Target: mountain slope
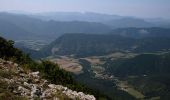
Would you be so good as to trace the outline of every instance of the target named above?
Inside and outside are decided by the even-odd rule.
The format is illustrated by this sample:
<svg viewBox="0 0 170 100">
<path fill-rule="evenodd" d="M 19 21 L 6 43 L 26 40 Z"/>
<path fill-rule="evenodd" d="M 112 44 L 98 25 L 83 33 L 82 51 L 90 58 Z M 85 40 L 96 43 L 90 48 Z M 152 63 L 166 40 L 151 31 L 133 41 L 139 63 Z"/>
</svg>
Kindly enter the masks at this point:
<svg viewBox="0 0 170 100">
<path fill-rule="evenodd" d="M 15 31 L 19 28 L 22 29 L 19 31 L 17 31 L 19 35 L 25 38 L 28 37 L 23 34 L 27 34 L 33 37 L 34 38 L 49 39 L 49 38 L 54 39 L 59 36 L 65 33 L 106 33 L 110 31 L 112 29 L 106 25 L 100 23 L 92 22 L 73 21 L 69 22 L 59 22 L 51 20 L 49 21 L 43 21 L 39 19 L 34 18 L 24 15 L 15 14 L 5 13 L 0 13 L 0 20 L 2 24 L 2 25 L 7 23 L 11 23 L 10 26 L 9 28 L 8 26 L 8 30 L 12 30 L 12 28 L 14 32 Z M 0 28 L 0 32 L 2 32 L 5 34 L 9 33 L 8 32 L 8 31 L 3 29 L 3 28 L 4 27 Z M 17 29 L 15 30 L 14 30 L 15 28 Z M 25 31 L 20 31 L 23 30 Z"/>
<path fill-rule="evenodd" d="M 7 99 L 8 97 L 15 98 L 15 99 L 19 97 L 19 98 L 25 96 L 29 98 L 30 97 L 40 98 L 44 94 L 41 92 L 46 92 L 45 88 L 46 90 L 50 89 L 48 93 L 53 93 L 55 92 L 49 92 L 55 90 L 58 88 L 57 93 L 59 93 L 60 97 L 65 98 L 62 96 L 70 97 L 68 98 L 74 99 L 81 95 L 80 99 L 81 98 L 83 93 L 79 91 L 83 91 L 85 93 L 94 94 L 97 99 L 102 98 L 107 98 L 107 96 L 103 95 L 102 94 L 83 85 L 74 80 L 71 74 L 67 72 L 62 69 L 60 69 L 58 65 L 50 62 L 48 61 L 42 61 L 42 63 L 38 63 L 32 60 L 29 56 L 24 54 L 18 49 L 13 47 L 13 41 L 8 41 L 1 37 L 0 38 L 0 77 L 2 77 L 0 81 L 0 97 L 5 98 Z M 40 87 L 40 85 L 46 80 L 48 81 L 45 87 Z M 58 84 L 63 85 L 68 87 L 68 88 L 61 86 L 54 85 L 54 84 Z M 78 91 L 78 92 L 72 91 L 67 88 Z M 38 72 L 32 72 L 35 71 L 39 71 L 40 75 L 39 77 Z M 30 77 L 29 74 L 33 74 L 33 77 Z M 87 95 L 85 98 L 91 97 Z M 63 89 L 67 91 L 63 92 L 65 91 L 62 92 Z M 6 60 L 10 60 L 11 61 L 4 61 Z M 2 60 L 1 58 L 6 59 Z M 34 76 L 35 74 L 35 78 L 33 78 Z M 9 82 L 9 84 L 5 83 Z M 74 96 L 74 94 L 76 95 L 78 96 Z M 73 94 L 69 93 L 72 92 Z M 47 96 L 52 95 L 50 94 Z M 43 90 L 40 89 L 43 88 Z M 61 91 L 58 90 L 62 89 L 61 90 Z M 52 97 L 55 95 L 51 94 L 53 95 Z M 73 98 L 71 96 L 72 94 Z"/>
<path fill-rule="evenodd" d="M 49 12 L 45 13 L 33 14 L 32 17 L 39 18 L 43 20 L 48 20 L 63 21 L 80 21 L 95 22 L 104 22 L 110 20 L 123 18 L 123 16 L 114 15 L 104 14 L 97 13 L 91 12 L 79 13 L 81 12 Z"/>
<path fill-rule="evenodd" d="M 125 60 L 115 61 L 116 62 L 118 63 L 115 63 L 117 65 L 114 65 L 114 61 L 113 62 L 113 66 L 117 66 L 114 68 L 115 67 L 110 67 L 110 72 L 112 68 L 112 70 L 115 75 L 125 76 L 132 75 L 145 75 L 162 74 L 168 74 L 170 71 L 170 66 L 169 68 L 170 64 L 169 62 L 170 56 L 170 54 L 157 55 L 151 54 L 143 54 L 139 55 L 133 58 Z"/>
<path fill-rule="evenodd" d="M 86 34 L 65 34 L 57 39 L 53 42 L 42 49 L 42 53 L 43 52 L 49 55 L 67 55 L 84 56 L 103 55 L 113 53 L 118 51 L 129 52 L 136 52 L 140 53 L 145 52 L 149 52 L 166 51 L 170 49 L 170 43 L 169 45 L 170 39 L 169 37 L 156 37 L 138 38 L 140 39 L 135 38 L 127 37 L 116 35 L 108 34 L 102 35 L 98 35 L 92 34 L 94 35 Z"/>
<path fill-rule="evenodd" d="M 170 79 L 170 61 L 170 53 L 166 53 L 164 54 L 157 55 L 153 54 L 142 54 L 135 57 L 134 58 L 124 59 L 114 60 L 116 61 L 108 60 L 104 65 L 104 66 L 108 66 L 107 69 L 108 72 L 116 76 L 116 77 L 120 77 L 124 80 L 125 80 L 136 89 L 142 93 L 147 97 L 144 98 L 149 99 L 153 97 L 157 97 L 161 99 L 159 100 L 169 100 L 170 94 L 169 89 L 170 91 L 170 85 L 169 87 Z"/>
<path fill-rule="evenodd" d="M 42 79 L 39 74 L 39 72 L 33 72 L 26 70 L 25 71 L 22 67 L 15 63 L 9 61 L 5 61 L 1 59 L 0 60 L 0 78 L 1 76 L 0 82 L 1 86 L 0 87 L 0 99 L 10 99 L 8 100 L 15 99 L 23 100 L 28 99 L 29 100 L 36 99 L 52 99 L 63 100 L 61 99 L 73 100 L 77 98 L 77 99 L 84 100 L 96 100 L 94 96 L 92 95 L 85 95 L 85 94 L 81 92 L 77 92 L 67 88 L 61 85 L 58 85 L 52 84 L 48 81 L 46 79 Z"/>
<path fill-rule="evenodd" d="M 137 28 L 146 27 L 144 28 L 149 27 L 154 27 L 155 25 L 151 23 L 147 22 L 146 21 L 142 19 L 132 18 L 120 18 L 122 19 L 110 20 L 107 22 L 104 23 L 108 25 L 109 25 L 115 28 L 122 28 L 135 27 Z"/>
<path fill-rule="evenodd" d="M 121 28 L 115 29 L 110 32 L 110 34 L 114 34 L 119 35 L 126 37 L 139 38 L 154 37 L 170 37 L 170 29 L 168 28 L 161 28 L 157 27 L 153 27 L 151 28 Z"/>
<path fill-rule="evenodd" d="M 82 21 L 93 22 L 97 22 L 105 24 L 110 26 L 114 28 L 118 28 L 131 27 L 152 27 L 156 26 L 157 23 L 153 23 L 148 20 L 145 21 L 144 19 L 137 18 L 125 16 L 114 15 L 104 14 L 89 12 L 82 13 L 76 12 L 46 12 L 48 13 L 45 13 L 35 14 L 31 16 L 37 18 L 44 20 L 48 20 L 63 21 Z"/>
<path fill-rule="evenodd" d="M 32 33 L 25 30 L 20 27 L 19 27 L 16 25 L 8 21 L 1 19 L 0 20 L 0 35 L 9 39 L 15 39 L 13 40 L 21 39 L 25 39 L 31 37 L 29 36 L 33 34 Z"/>
<path fill-rule="evenodd" d="M 71 54 L 79 56 L 83 56 L 102 55 L 110 53 L 115 51 L 124 50 L 128 50 L 132 48 L 130 46 L 134 45 L 134 39 L 131 39 L 124 37 L 113 35 L 101 35 L 79 34 L 65 34 L 57 39 L 49 45 L 42 49 L 42 51 L 54 54 L 65 55 L 71 55 Z"/>
</svg>

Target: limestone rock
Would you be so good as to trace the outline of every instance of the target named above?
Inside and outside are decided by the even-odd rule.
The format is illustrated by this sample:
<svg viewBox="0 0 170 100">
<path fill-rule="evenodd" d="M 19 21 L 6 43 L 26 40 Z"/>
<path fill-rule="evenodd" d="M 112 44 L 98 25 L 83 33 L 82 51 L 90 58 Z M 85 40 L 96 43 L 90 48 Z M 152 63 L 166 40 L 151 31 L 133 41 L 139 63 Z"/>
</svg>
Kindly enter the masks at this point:
<svg viewBox="0 0 170 100">
<path fill-rule="evenodd" d="M 1 77 L 0 80 L 1 81 L 5 82 L 8 86 L 8 88 L 7 89 L 11 91 L 16 95 L 21 96 L 23 96 L 29 99 L 29 100 L 33 100 L 36 98 L 38 98 L 42 100 L 60 100 L 58 96 L 58 94 L 61 96 L 66 96 L 66 97 L 74 100 L 78 98 L 81 100 L 96 100 L 94 96 L 92 95 L 85 94 L 82 92 L 80 92 L 74 91 L 68 88 L 61 85 L 51 84 L 47 80 L 43 79 L 39 76 L 40 72 L 33 72 L 29 71 L 29 72 L 22 69 L 22 66 L 20 66 L 17 64 L 10 61 L 7 61 L 0 59 L 0 70 L 7 72 L 11 70 L 13 70 L 15 74 L 12 75 L 12 77 L 4 77 L 0 76 Z"/>
</svg>

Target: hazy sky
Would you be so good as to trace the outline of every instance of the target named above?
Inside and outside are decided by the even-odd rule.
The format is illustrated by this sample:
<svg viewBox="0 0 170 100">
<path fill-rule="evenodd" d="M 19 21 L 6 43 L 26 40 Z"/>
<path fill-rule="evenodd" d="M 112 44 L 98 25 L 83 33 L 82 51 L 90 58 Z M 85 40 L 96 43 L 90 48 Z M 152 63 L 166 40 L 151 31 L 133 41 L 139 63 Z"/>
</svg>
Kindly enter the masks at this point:
<svg viewBox="0 0 170 100">
<path fill-rule="evenodd" d="M 130 16 L 145 17 L 157 17 L 170 18 L 170 0 L 0 0 L 0 11 L 17 11 L 36 12 L 53 12 L 57 11 L 74 12 L 96 12 L 113 14 Z"/>
</svg>

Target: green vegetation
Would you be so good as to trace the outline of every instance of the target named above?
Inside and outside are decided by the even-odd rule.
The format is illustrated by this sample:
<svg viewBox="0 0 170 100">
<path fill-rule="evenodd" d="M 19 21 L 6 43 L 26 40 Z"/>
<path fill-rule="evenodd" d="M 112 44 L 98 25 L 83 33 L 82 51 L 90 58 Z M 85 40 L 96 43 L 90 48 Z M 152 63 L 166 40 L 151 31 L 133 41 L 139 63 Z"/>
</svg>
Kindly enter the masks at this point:
<svg viewBox="0 0 170 100">
<path fill-rule="evenodd" d="M 21 53 L 23 52 L 18 49 L 13 47 L 14 42 L 10 40 L 8 41 L 4 39 L 1 37 L 0 38 L 0 45 L 1 43 L 0 48 L 0 58 L 8 59 L 9 60 L 13 60 L 19 63 L 25 64 L 23 63 L 29 63 L 27 62 L 31 60 L 28 56 L 28 55 Z"/>
<path fill-rule="evenodd" d="M 112 100 L 135 100 L 135 98 L 127 93 L 123 91 L 117 89 L 116 85 L 115 85 L 114 81 L 110 80 L 99 79 L 95 78 L 94 77 L 95 74 L 91 71 L 93 70 L 89 70 L 91 66 L 89 62 L 85 60 L 81 59 L 80 58 L 80 63 L 83 67 L 83 69 L 84 73 L 79 75 L 75 75 L 75 79 L 82 83 L 87 85 L 89 87 L 95 90 L 98 90 L 99 92 L 104 94 L 107 95 L 109 100 L 111 99 Z"/>
<path fill-rule="evenodd" d="M 142 54 L 137 56 L 133 58 L 127 59 L 121 59 L 114 61 L 109 60 L 104 64 L 106 65 L 110 65 L 110 68 L 109 66 L 108 71 L 112 72 L 114 75 L 119 76 L 126 76 L 145 75 L 162 74 L 166 74 L 170 72 L 170 61 L 169 63 L 170 59 L 170 54 L 168 53 L 166 54 L 159 55 L 149 54 Z"/>
<path fill-rule="evenodd" d="M 137 91 L 132 88 L 128 88 L 128 93 L 133 96 L 137 98 L 138 99 L 144 98 L 144 95 Z"/>
<path fill-rule="evenodd" d="M 27 98 L 19 96 L 17 96 L 13 93 L 11 93 L 11 89 L 13 89 L 9 86 L 16 87 L 12 84 L 7 84 L 6 82 L 2 81 L 0 81 L 0 100 L 5 100 L 3 99 L 10 100 L 27 100 Z M 1 71 L 0 73 L 0 77 L 4 77 L 1 75 L 5 73 Z M 4 74 L 9 75 L 10 75 L 12 74 L 8 72 L 7 74 L 7 72 Z"/>
<path fill-rule="evenodd" d="M 0 13 L 0 31 L 1 31 L 0 35 L 9 38 L 7 39 L 22 40 L 31 40 L 33 41 L 27 41 L 24 43 L 20 41 L 21 44 L 15 45 L 21 49 L 28 54 L 24 54 L 23 52 L 16 48 L 14 48 L 14 42 L 10 40 L 6 40 L 0 37 L 0 58 L 1 58 L 15 62 L 22 66 L 26 69 L 30 69 L 34 71 L 40 71 L 42 77 L 55 84 L 60 84 L 69 87 L 69 88 L 77 91 L 81 91 L 85 93 L 92 94 L 98 99 L 132 100 L 136 98 L 123 91 L 117 89 L 115 79 L 122 80 L 128 82 L 128 86 L 132 86 L 132 89 L 128 92 L 133 95 L 138 95 L 141 97 L 140 93 L 144 94 L 146 99 L 152 99 L 156 98 L 163 100 L 169 100 L 170 96 L 170 53 L 162 54 L 158 55 L 155 53 L 164 53 L 170 51 L 170 29 L 154 27 L 152 28 L 121 28 L 112 30 L 109 26 L 103 24 L 92 22 L 82 22 L 76 21 L 68 22 L 44 21 L 23 15 L 12 14 L 6 13 Z M 40 64 L 31 59 L 30 56 L 36 59 L 43 58 L 49 56 L 60 56 L 73 55 L 78 58 L 86 57 L 91 56 L 103 56 L 111 54 L 117 52 L 122 52 L 126 55 L 128 53 L 134 53 L 139 55 L 133 58 L 131 57 L 116 57 L 110 56 L 105 59 L 106 63 L 102 65 L 101 63 L 102 68 L 107 70 L 101 74 L 114 75 L 113 80 L 109 79 L 96 79 L 90 64 L 88 61 L 82 60 L 79 61 L 83 67 L 84 73 L 78 75 L 74 75 L 63 70 L 59 68 L 59 65 L 46 61 L 42 60 Z M 136 20 L 127 18 L 123 19 L 112 21 L 105 23 L 111 26 L 121 26 L 150 27 L 149 23 L 145 23 L 145 21 L 141 20 Z M 0 81 L 0 99 L 6 98 L 7 99 L 26 99 L 23 97 L 18 97 L 13 94 L 6 88 L 6 84 Z M 40 46 L 45 45 L 34 41 L 35 40 L 45 40 L 48 44 L 52 39 L 56 39 L 55 41 L 48 45 L 43 48 Z M 12 77 L 13 72 L 0 71 L 0 76 L 7 78 Z M 110 34 L 90 34 L 93 33 L 106 33 L 110 31 Z M 63 98 L 62 94 L 57 94 L 62 99 L 69 99 L 67 98 Z M 73 34 L 75 33 L 89 33 L 87 34 Z M 93 67 L 96 71 L 101 67 L 98 68 Z M 41 51 L 32 50 L 33 48 L 39 50 Z M 63 34 L 65 33 L 74 33 L 72 34 Z M 133 23 L 129 23 L 130 20 Z M 60 36 L 57 40 L 56 38 L 59 36 Z M 133 91 L 137 89 L 137 92 Z"/>
<path fill-rule="evenodd" d="M 109 66 L 107 70 L 108 72 L 113 74 L 118 77 L 124 80 L 127 80 L 129 84 L 133 86 L 133 88 L 134 88 L 140 92 L 145 95 L 145 98 L 149 98 L 156 97 L 160 96 L 160 99 L 163 100 L 168 100 L 168 99 L 170 96 L 170 91 L 169 93 L 170 87 L 169 88 L 170 80 L 170 60 L 170 56 L 169 52 L 164 54 L 157 55 L 153 54 L 142 54 L 137 56 L 133 58 L 127 59 L 121 59 L 113 61 L 109 60 L 104 64 L 108 66 Z"/>
<path fill-rule="evenodd" d="M 101 35 L 93 34 L 66 34 L 64 35 L 63 35 L 54 41 L 50 44 L 43 48 L 41 51 L 42 52 L 46 54 L 46 56 L 57 55 L 76 55 L 74 56 L 81 58 L 79 57 L 95 56 L 99 56 L 106 55 L 117 52 L 125 52 L 142 53 L 151 52 L 151 53 L 163 51 L 169 51 L 170 44 L 170 37 L 155 37 L 157 36 L 142 38 L 136 38 L 128 37 L 112 34 L 99 34 Z"/>
<path fill-rule="evenodd" d="M 50 62 L 48 61 L 42 61 L 42 63 L 38 63 L 32 60 L 29 56 L 24 54 L 23 52 L 18 49 L 13 47 L 13 41 L 8 41 L 0 37 L 0 58 L 2 58 L 16 62 L 21 65 L 25 68 L 30 69 L 34 71 L 40 71 L 42 76 L 43 77 L 47 79 L 51 82 L 55 84 L 60 84 L 66 86 L 71 89 L 73 90 L 80 91 L 86 93 L 95 95 L 96 99 L 97 98 L 103 97 L 106 98 L 106 96 L 102 95 L 95 91 L 75 81 L 72 77 L 71 73 L 69 73 L 67 72 L 62 69 L 60 69 L 58 65 Z M 7 95 L 11 95 L 9 93 L 5 94 L 4 95 L 5 91 L 2 90 L 3 94 L 1 94 L 2 97 Z M 3 75 L 7 75 L 10 73 L 1 72 L 0 74 Z M 2 85 L 0 85 L 0 86 L 4 86 Z M 10 75 L 9 76 L 10 78 Z"/>
<path fill-rule="evenodd" d="M 146 97 L 147 98 L 156 97 L 160 96 L 160 99 L 163 100 L 168 100 L 168 99 L 170 96 L 170 91 L 169 93 L 170 87 L 169 88 L 170 80 L 169 82 L 170 78 L 169 75 L 151 75 L 153 76 L 143 77 L 130 78 L 129 77 L 128 82 L 131 84 L 138 90 L 143 93 Z"/>
</svg>

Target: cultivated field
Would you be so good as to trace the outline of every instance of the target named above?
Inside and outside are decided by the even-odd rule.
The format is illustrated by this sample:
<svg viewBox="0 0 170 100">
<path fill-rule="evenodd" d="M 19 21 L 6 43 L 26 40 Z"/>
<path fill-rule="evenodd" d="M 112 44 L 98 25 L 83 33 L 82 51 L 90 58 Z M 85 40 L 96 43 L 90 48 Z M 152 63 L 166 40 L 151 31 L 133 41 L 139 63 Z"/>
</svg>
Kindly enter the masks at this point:
<svg viewBox="0 0 170 100">
<path fill-rule="evenodd" d="M 55 63 L 59 64 L 60 67 L 67 71 L 72 72 L 76 74 L 79 74 L 83 72 L 82 70 L 82 66 L 79 64 L 78 60 L 70 57 L 65 56 L 61 56 L 57 58 L 53 57 L 48 58 L 49 60 Z"/>
</svg>

